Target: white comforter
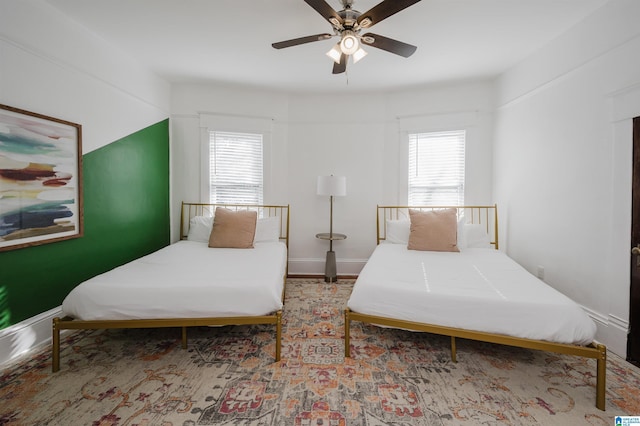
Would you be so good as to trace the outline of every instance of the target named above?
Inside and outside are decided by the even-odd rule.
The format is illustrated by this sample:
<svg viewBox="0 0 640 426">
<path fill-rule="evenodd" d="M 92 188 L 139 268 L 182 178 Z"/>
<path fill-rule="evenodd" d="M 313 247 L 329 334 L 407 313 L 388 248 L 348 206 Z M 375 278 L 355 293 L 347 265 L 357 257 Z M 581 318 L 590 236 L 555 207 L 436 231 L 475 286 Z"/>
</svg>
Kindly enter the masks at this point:
<svg viewBox="0 0 640 426">
<path fill-rule="evenodd" d="M 595 324 L 575 302 L 541 281 L 503 253 L 493 249 L 465 249 L 459 253 L 415 251 L 398 244 L 379 244 L 356 281 L 348 306 L 352 310 L 359 313 L 512 336 L 561 343 L 586 345 L 593 341 L 596 330 Z"/>
<path fill-rule="evenodd" d="M 255 243 L 255 249 L 233 249 L 209 248 L 205 242 L 181 241 L 158 251 L 85 281 L 72 290 L 63 302 L 62 309 L 65 314 L 81 320 L 100 320 L 221 317 L 267 315 L 283 308 L 282 295 L 287 259 L 286 245 L 280 242 Z"/>
</svg>

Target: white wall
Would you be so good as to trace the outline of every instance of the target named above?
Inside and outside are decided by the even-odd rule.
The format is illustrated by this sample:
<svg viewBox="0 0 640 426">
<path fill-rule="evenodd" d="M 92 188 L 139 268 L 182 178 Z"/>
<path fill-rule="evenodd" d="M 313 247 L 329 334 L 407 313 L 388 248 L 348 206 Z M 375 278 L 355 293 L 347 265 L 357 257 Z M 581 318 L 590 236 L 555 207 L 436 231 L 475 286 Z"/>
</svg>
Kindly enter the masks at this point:
<svg viewBox="0 0 640 426">
<path fill-rule="evenodd" d="M 599 328 L 597 338 L 619 355 L 626 356 L 626 337 L 629 315 L 629 269 L 631 190 L 631 117 L 640 115 L 640 32 L 636 19 L 640 14 L 640 2 L 632 0 L 613 0 L 569 32 L 501 76 L 497 83 L 497 100 L 494 157 L 494 193 L 496 201 L 501 208 L 503 246 L 509 255 L 535 274 L 541 265 L 544 269 L 544 280 L 584 306 L 597 321 Z"/>
<path fill-rule="evenodd" d="M 425 131 L 462 126 L 467 129 L 467 200 L 476 203 L 492 203 L 492 124 L 493 88 L 489 82 L 475 82 L 442 87 L 423 88 L 397 93 L 347 93 L 340 95 L 297 94 L 277 93 L 247 88 L 220 86 L 175 85 L 172 90 L 173 189 L 173 205 L 178 206 L 181 200 L 198 201 L 200 192 L 200 142 L 199 113 L 213 113 L 238 117 L 273 118 L 271 191 L 265 195 L 265 203 L 290 203 L 291 209 L 290 274 L 323 274 L 327 242 L 314 238 L 316 233 L 329 232 L 329 199 L 316 195 L 316 180 L 319 175 L 344 175 L 347 179 L 347 196 L 334 198 L 334 231 L 348 235 L 347 240 L 334 242 L 339 274 L 357 274 L 375 247 L 375 208 L 378 203 L 407 203 L 399 194 L 406 179 L 401 154 L 400 132 L 402 123 L 410 123 L 411 130 Z"/>
<path fill-rule="evenodd" d="M 83 133 L 83 153 L 87 153 L 168 117 L 170 92 L 170 85 L 144 68 L 132 58 L 111 46 L 74 22 L 44 1 L 38 0 L 0 1 L 0 103 L 81 124 Z"/>
</svg>

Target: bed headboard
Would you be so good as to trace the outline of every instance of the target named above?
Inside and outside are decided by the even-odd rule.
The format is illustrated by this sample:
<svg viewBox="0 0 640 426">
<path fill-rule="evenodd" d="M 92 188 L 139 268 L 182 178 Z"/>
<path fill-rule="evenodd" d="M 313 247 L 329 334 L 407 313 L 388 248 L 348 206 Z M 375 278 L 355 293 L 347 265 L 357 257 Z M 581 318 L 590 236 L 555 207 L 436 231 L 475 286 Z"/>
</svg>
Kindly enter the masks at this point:
<svg viewBox="0 0 640 426">
<path fill-rule="evenodd" d="M 289 205 L 257 205 L 235 204 L 216 204 L 192 203 L 182 202 L 180 229 L 180 240 L 187 239 L 191 218 L 198 216 L 204 216 L 213 217 L 216 207 L 221 207 L 236 211 L 243 210 L 257 211 L 258 218 L 274 217 L 278 217 L 280 222 L 280 240 L 284 242 L 288 248 L 289 238 L 289 213 L 290 209 Z"/>
<path fill-rule="evenodd" d="M 387 239 L 387 220 L 400 220 L 404 219 L 409 220 L 409 209 L 414 209 L 424 211 L 451 208 L 456 209 L 458 220 L 464 216 L 467 223 L 480 224 L 484 226 L 491 239 L 491 244 L 497 249 L 499 248 L 498 229 L 498 222 L 497 205 L 459 206 L 383 206 L 377 205 L 377 219 L 376 223 L 377 229 L 377 244 Z"/>
</svg>

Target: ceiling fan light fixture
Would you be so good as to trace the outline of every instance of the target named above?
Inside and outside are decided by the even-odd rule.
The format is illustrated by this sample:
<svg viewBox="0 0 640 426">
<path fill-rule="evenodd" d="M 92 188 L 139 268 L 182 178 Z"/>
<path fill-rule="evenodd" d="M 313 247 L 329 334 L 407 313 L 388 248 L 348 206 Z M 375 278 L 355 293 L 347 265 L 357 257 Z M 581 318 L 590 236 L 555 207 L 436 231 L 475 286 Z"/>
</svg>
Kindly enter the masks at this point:
<svg viewBox="0 0 640 426">
<path fill-rule="evenodd" d="M 353 63 L 355 64 L 356 63 L 367 55 L 368 53 L 361 48 L 360 48 L 352 55 L 353 59 Z"/>
<path fill-rule="evenodd" d="M 372 36 L 367 35 L 363 35 L 361 38 L 362 42 L 366 44 L 372 44 L 376 41 L 375 40 Z"/>
<path fill-rule="evenodd" d="M 343 28 L 341 23 L 335 17 L 331 17 L 330 19 L 329 17 L 329 22 L 331 23 L 333 27 L 339 29 Z"/>
<path fill-rule="evenodd" d="M 360 48 L 360 44 L 355 34 L 351 31 L 345 31 L 342 36 L 340 43 L 340 48 L 342 52 L 347 55 L 352 55 Z"/>
<path fill-rule="evenodd" d="M 332 59 L 335 63 L 340 64 L 341 55 L 342 53 L 340 47 L 340 43 L 338 43 L 332 47 L 332 49 L 327 52 L 326 55 Z"/>
<path fill-rule="evenodd" d="M 362 19 L 359 24 L 361 28 L 367 28 L 372 25 L 372 20 L 368 17 L 366 17 Z"/>
</svg>

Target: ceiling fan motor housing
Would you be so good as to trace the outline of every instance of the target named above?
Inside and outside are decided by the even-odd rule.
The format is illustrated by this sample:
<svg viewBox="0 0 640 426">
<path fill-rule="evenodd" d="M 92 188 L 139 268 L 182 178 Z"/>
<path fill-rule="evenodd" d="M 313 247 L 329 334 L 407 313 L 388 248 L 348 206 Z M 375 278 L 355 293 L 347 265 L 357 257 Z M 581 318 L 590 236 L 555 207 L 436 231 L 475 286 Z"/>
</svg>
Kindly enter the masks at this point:
<svg viewBox="0 0 640 426">
<path fill-rule="evenodd" d="M 346 29 L 350 29 L 354 30 L 357 26 L 357 19 L 361 14 L 361 12 L 354 10 L 350 8 L 346 8 L 338 12 L 338 13 L 343 20 L 343 24 L 342 26 Z"/>
</svg>

